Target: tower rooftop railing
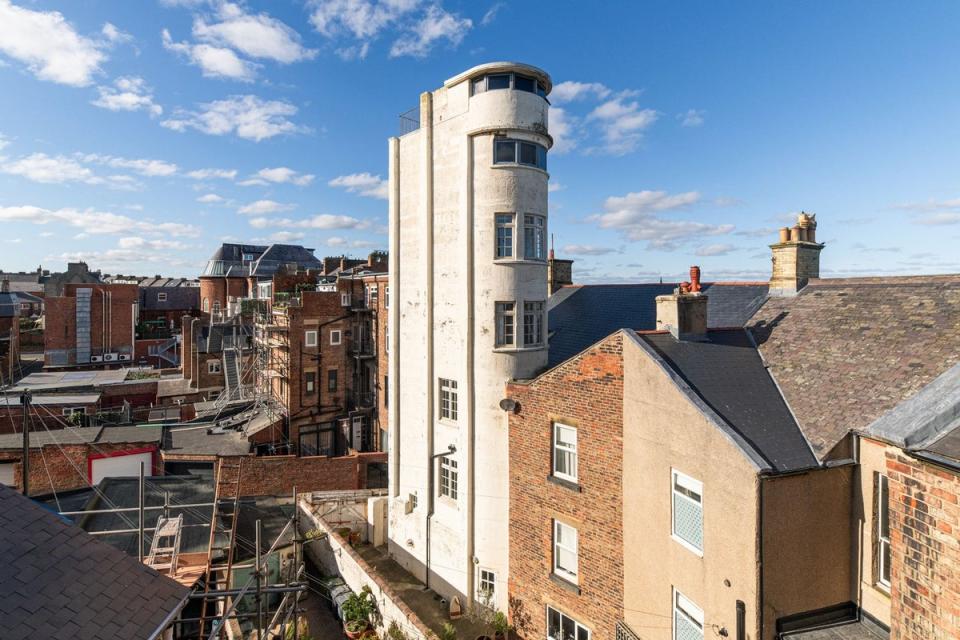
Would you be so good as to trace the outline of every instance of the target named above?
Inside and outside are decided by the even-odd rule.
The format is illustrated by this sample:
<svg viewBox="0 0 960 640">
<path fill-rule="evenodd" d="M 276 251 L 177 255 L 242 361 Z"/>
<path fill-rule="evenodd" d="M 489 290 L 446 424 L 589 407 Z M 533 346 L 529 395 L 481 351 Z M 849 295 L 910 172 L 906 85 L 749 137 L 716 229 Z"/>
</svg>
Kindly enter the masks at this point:
<svg viewBox="0 0 960 640">
<path fill-rule="evenodd" d="M 419 107 L 415 107 L 399 115 L 399 125 L 400 135 L 402 136 L 420 129 L 420 112 Z"/>
</svg>

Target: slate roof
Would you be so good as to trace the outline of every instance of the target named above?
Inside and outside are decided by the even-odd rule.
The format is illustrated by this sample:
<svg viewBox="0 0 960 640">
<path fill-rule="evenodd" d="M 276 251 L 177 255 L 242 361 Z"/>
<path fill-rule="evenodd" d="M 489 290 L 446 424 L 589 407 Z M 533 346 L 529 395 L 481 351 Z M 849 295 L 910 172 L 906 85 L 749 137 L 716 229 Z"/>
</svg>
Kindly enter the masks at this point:
<svg viewBox="0 0 960 640">
<path fill-rule="evenodd" d="M 154 425 L 138 426 L 82 427 L 73 427 L 30 432 L 30 442 L 31 448 L 38 448 L 42 446 L 53 446 L 69 444 L 90 444 L 109 443 L 113 444 L 132 443 L 160 443 L 162 436 L 162 427 Z M 0 434 L 0 450 L 15 449 L 22 449 L 22 434 L 16 433 Z"/>
<path fill-rule="evenodd" d="M 656 328 L 656 296 L 671 294 L 678 284 L 589 285 L 563 287 L 548 300 L 549 360 L 548 366 L 553 367 L 575 355 L 619 329 L 652 330 Z M 768 292 L 768 283 L 712 283 L 703 285 L 703 293 L 708 296 L 708 323 L 711 328 L 741 327 L 762 304 Z"/>
<path fill-rule="evenodd" d="M 181 310 L 186 311 L 200 308 L 200 291 L 198 287 L 186 286 L 145 286 L 141 283 L 139 291 L 139 299 L 142 310 Z M 159 300 L 159 293 L 166 293 L 166 300 Z"/>
<path fill-rule="evenodd" d="M 746 450 L 761 467 L 776 472 L 791 472 L 817 467 L 818 462 L 748 335 L 744 329 L 710 330 L 705 341 L 681 341 L 664 332 L 639 334 L 640 338 L 649 345 L 682 379 L 735 433 L 746 446 Z"/>
<path fill-rule="evenodd" d="M 860 430 L 910 397 L 960 361 L 960 276 L 914 276 L 813 280 L 794 297 L 770 298 L 748 323 L 764 357 L 818 457 L 825 458 L 850 430 Z"/>
<path fill-rule="evenodd" d="M 786 633 L 781 637 L 785 640 L 889 640 L 890 634 L 874 624 L 864 620 L 845 623 L 808 630 Z"/>
<path fill-rule="evenodd" d="M 271 276 L 283 265 L 295 265 L 299 269 L 321 269 L 323 264 L 313 253 L 313 249 L 309 249 L 299 245 L 274 244 L 269 246 L 251 267 L 251 275 L 260 277 Z"/>
<path fill-rule="evenodd" d="M 246 276 L 249 270 L 243 266 L 243 255 L 248 254 L 258 257 L 267 250 L 268 246 L 256 245 L 245 245 L 229 243 L 224 243 L 212 254 L 200 277 L 227 276 Z"/>
<path fill-rule="evenodd" d="M 168 616 L 182 607 L 190 590 L 109 545 L 97 540 L 78 527 L 68 524 L 47 509 L 5 487 L 0 486 L 0 621 L 4 640 L 21 640 L 43 638 L 68 638 L 76 640 L 150 639 Z"/>
</svg>

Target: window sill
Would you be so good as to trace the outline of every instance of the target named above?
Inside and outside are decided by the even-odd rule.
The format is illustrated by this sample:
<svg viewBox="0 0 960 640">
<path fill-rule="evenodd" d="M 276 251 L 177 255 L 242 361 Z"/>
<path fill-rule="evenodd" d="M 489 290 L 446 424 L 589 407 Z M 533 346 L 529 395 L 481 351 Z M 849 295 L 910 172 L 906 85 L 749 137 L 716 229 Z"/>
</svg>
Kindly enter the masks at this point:
<svg viewBox="0 0 960 640">
<path fill-rule="evenodd" d="M 578 483 L 552 475 L 547 475 L 547 481 L 578 493 L 582 493 L 582 488 Z"/>
<path fill-rule="evenodd" d="M 507 266 L 520 265 L 530 265 L 543 266 L 547 264 L 547 260 L 543 259 L 529 258 L 494 258 L 494 264 Z"/>
<path fill-rule="evenodd" d="M 560 576 L 555 573 L 551 572 L 549 577 L 552 582 L 569 591 L 579 595 L 581 594 L 581 590 L 579 586 Z"/>
<path fill-rule="evenodd" d="M 547 345 L 537 345 L 539 346 L 519 347 L 506 346 L 500 347 L 496 347 L 492 350 L 496 353 L 516 353 L 540 351 L 545 349 Z"/>
<path fill-rule="evenodd" d="M 703 551 L 697 548 L 685 540 L 681 538 L 675 534 L 671 534 L 671 538 L 679 544 L 697 556 L 702 559 L 704 555 Z"/>
<path fill-rule="evenodd" d="M 457 421 L 447 418 L 438 418 L 437 422 L 441 425 L 456 428 L 459 426 Z"/>
<path fill-rule="evenodd" d="M 872 585 L 875 591 L 876 591 L 885 598 L 890 599 L 891 597 L 891 587 L 878 582 L 877 582 Z"/>
<path fill-rule="evenodd" d="M 457 501 L 450 497 L 445 495 L 440 495 L 437 500 L 438 504 L 442 505 L 447 508 L 456 511 L 458 510 L 458 505 Z"/>
</svg>

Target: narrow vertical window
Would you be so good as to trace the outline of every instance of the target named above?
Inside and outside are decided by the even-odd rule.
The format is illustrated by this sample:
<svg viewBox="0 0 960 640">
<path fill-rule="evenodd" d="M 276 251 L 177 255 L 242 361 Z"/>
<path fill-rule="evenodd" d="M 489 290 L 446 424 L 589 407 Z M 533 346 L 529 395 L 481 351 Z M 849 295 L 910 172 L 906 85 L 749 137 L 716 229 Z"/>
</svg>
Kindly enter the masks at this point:
<svg viewBox="0 0 960 640">
<path fill-rule="evenodd" d="M 313 347 L 317 346 L 317 330 L 310 330 L 305 332 L 305 340 L 304 344 L 308 347 Z"/>
<path fill-rule="evenodd" d="M 545 260 L 546 256 L 546 224 L 544 216 L 536 215 L 524 215 L 524 258 L 532 260 Z"/>
<path fill-rule="evenodd" d="M 574 482 L 578 482 L 578 466 L 577 433 L 576 428 L 559 423 L 554 423 L 553 461 L 553 472 L 556 477 Z"/>
<path fill-rule="evenodd" d="M 570 582 L 576 584 L 578 580 L 578 534 L 577 529 L 558 520 L 554 520 L 553 553 L 553 572 L 558 576 Z"/>
<path fill-rule="evenodd" d="M 891 584 L 891 549 L 889 515 L 889 485 L 887 476 L 878 474 L 877 483 L 877 515 L 876 519 L 877 525 L 877 563 L 878 570 L 877 583 L 888 590 Z"/>
<path fill-rule="evenodd" d="M 440 495 L 448 497 L 453 500 L 457 500 L 458 494 L 458 465 L 457 461 L 449 457 L 442 457 L 440 460 Z"/>
<path fill-rule="evenodd" d="M 514 214 L 497 214 L 495 219 L 496 229 L 496 250 L 495 255 L 496 259 L 513 258 L 514 218 Z"/>
<path fill-rule="evenodd" d="M 440 405 L 440 418 L 453 421 L 457 421 L 458 411 L 458 400 L 457 383 L 455 380 L 443 379 L 439 379 Z"/>
<path fill-rule="evenodd" d="M 513 346 L 515 342 L 514 334 L 515 310 L 515 302 L 497 302 L 495 306 L 496 324 L 496 347 Z"/>
<path fill-rule="evenodd" d="M 384 308 L 389 310 L 390 306 L 390 287 L 385 285 L 384 290 Z"/>
<path fill-rule="evenodd" d="M 315 372 L 307 372 L 305 375 L 305 391 L 309 394 L 313 394 L 315 390 L 316 376 Z"/>
<path fill-rule="evenodd" d="M 674 589 L 674 640 L 704 640 L 704 617 L 703 610 L 678 591 Z"/>
<path fill-rule="evenodd" d="M 328 392 L 336 392 L 338 385 L 338 369 L 329 369 L 328 372 Z"/>
<path fill-rule="evenodd" d="M 342 331 L 337 329 L 330 330 L 330 344 L 334 346 L 342 344 Z"/>
<path fill-rule="evenodd" d="M 384 389 L 383 393 L 383 397 L 384 407 L 389 407 L 389 376 L 384 376 L 383 389 Z"/>
<path fill-rule="evenodd" d="M 496 587 L 496 576 L 495 572 L 481 568 L 479 575 L 479 583 L 478 594 L 480 602 L 491 607 L 495 603 Z"/>
<path fill-rule="evenodd" d="M 540 301 L 524 302 L 524 328 L 523 343 L 525 347 L 541 346 L 543 343 L 543 315 L 544 303 Z"/>
<path fill-rule="evenodd" d="M 699 555 L 703 555 L 703 510 L 702 497 L 703 487 L 702 483 L 677 471 L 672 471 L 672 536 L 679 542 Z"/>
</svg>

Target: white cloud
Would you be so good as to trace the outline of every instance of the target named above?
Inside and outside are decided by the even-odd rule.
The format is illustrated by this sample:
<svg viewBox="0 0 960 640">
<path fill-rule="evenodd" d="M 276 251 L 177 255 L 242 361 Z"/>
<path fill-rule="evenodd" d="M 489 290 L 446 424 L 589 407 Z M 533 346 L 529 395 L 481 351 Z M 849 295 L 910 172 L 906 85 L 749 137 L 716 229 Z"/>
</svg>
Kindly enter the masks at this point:
<svg viewBox="0 0 960 640">
<path fill-rule="evenodd" d="M 89 168 L 72 158 L 62 155 L 52 156 L 42 153 L 36 153 L 14 160 L 7 160 L 0 157 L 0 173 L 19 176 L 38 183 L 59 184 L 75 182 L 93 185 L 104 185 L 118 189 L 132 189 L 139 186 L 132 177 L 119 175 L 105 176 L 97 175 Z"/>
<path fill-rule="evenodd" d="M 894 205 L 893 208 L 907 212 L 914 216 L 912 221 L 916 224 L 937 226 L 938 225 L 950 225 L 960 223 L 960 198 L 942 200 L 931 199 L 923 202 L 911 202 Z"/>
<path fill-rule="evenodd" d="M 358 39 L 369 39 L 374 37 L 386 27 L 400 18 L 418 8 L 420 0 L 313 0 L 309 3 L 313 10 L 310 17 L 310 21 L 319 33 L 328 37 L 333 37 L 341 33 L 346 33 Z"/>
<path fill-rule="evenodd" d="M 72 86 L 88 86 L 100 71 L 100 66 L 107 58 L 102 49 L 102 43 L 78 34 L 61 13 L 54 11 L 34 11 L 13 5 L 9 0 L 0 0 L 0 52 L 25 64 L 30 71 L 40 79 Z"/>
<path fill-rule="evenodd" d="M 219 179 L 233 180 L 236 176 L 237 172 L 236 170 L 228 170 L 222 169 L 208 168 L 206 169 L 194 170 L 187 173 L 187 177 L 198 180 Z"/>
<path fill-rule="evenodd" d="M 330 247 L 368 248 L 372 248 L 378 246 L 377 242 L 366 240 L 355 240 L 351 241 L 339 236 L 333 236 L 328 238 L 324 244 Z"/>
<path fill-rule="evenodd" d="M 368 227 L 368 223 L 350 216 L 326 214 L 321 214 L 302 220 L 293 220 L 288 218 L 274 219 L 262 217 L 250 219 L 250 225 L 255 228 L 266 228 L 270 227 L 283 228 L 305 228 L 326 230 L 343 229 L 355 229 Z"/>
<path fill-rule="evenodd" d="M 52 210 L 30 205 L 20 206 L 0 207 L 0 222 L 28 222 L 40 225 L 55 223 L 65 224 L 78 229 L 84 234 L 94 235 L 113 234 L 127 234 L 133 232 L 178 237 L 195 237 L 200 235 L 200 229 L 192 225 L 172 222 L 158 223 L 146 220 L 137 220 L 123 215 L 91 209 L 79 210 L 71 208 Z"/>
<path fill-rule="evenodd" d="M 554 154 L 562 155 L 576 148 L 578 144 L 578 131 L 580 124 L 579 119 L 570 115 L 564 108 L 552 106 L 549 109 L 549 132 L 554 141 L 550 151 Z"/>
<path fill-rule="evenodd" d="M 193 64 L 201 68 L 204 77 L 225 78 L 250 82 L 256 77 L 258 65 L 249 61 L 241 59 L 232 49 L 204 44 L 192 44 L 188 42 L 175 42 L 167 29 L 163 29 L 162 34 L 163 47 L 185 57 Z"/>
<path fill-rule="evenodd" d="M 185 250 L 189 246 L 180 241 L 159 239 L 155 240 L 150 240 L 135 236 L 120 238 L 117 245 L 122 249 L 142 249 L 165 250 Z"/>
<path fill-rule="evenodd" d="M 303 174 L 287 167 L 277 167 L 275 168 L 265 168 L 260 170 L 249 179 L 239 182 L 239 185 L 244 186 L 265 185 L 269 183 L 288 183 L 300 186 L 305 186 L 311 184 L 315 177 L 313 174 Z"/>
<path fill-rule="evenodd" d="M 597 99 L 605 99 L 612 91 L 603 84 L 595 82 L 591 83 L 587 83 L 572 81 L 565 81 L 553 86 L 549 97 L 552 104 L 560 104 L 590 97 Z"/>
<path fill-rule="evenodd" d="M 297 113 L 297 107 L 285 101 L 264 100 L 254 95 L 236 95 L 225 99 L 201 104 L 199 111 L 178 110 L 174 117 L 160 122 L 163 126 L 178 131 L 193 129 L 212 135 L 224 135 L 232 133 L 242 138 L 258 142 L 282 134 L 292 134 L 306 129 L 288 119 Z"/>
<path fill-rule="evenodd" d="M 271 234 L 269 237 L 270 242 L 284 243 L 301 240 L 305 238 L 305 234 L 301 232 L 279 231 Z"/>
<path fill-rule="evenodd" d="M 101 30 L 101 34 L 105 37 L 107 41 L 113 44 L 127 43 L 133 41 L 133 37 L 132 35 L 121 30 L 110 22 L 105 22 Z"/>
<path fill-rule="evenodd" d="M 505 2 L 495 2 L 487 11 L 483 16 L 481 20 L 481 26 L 487 26 L 493 23 L 500 10 L 505 6 Z"/>
<path fill-rule="evenodd" d="M 556 181 L 551 181 L 548 186 L 548 192 L 557 192 L 562 190 L 566 188 L 566 186 Z"/>
<path fill-rule="evenodd" d="M 456 14 L 452 14 L 435 5 L 430 5 L 423 17 L 404 34 L 393 43 L 390 52 L 390 57 L 412 56 L 418 58 L 424 58 L 439 40 L 446 40 L 454 48 L 460 44 L 467 33 L 473 26 L 473 22 L 468 18 L 459 18 Z"/>
<path fill-rule="evenodd" d="M 704 110 L 690 109 L 683 113 L 677 114 L 677 119 L 681 121 L 681 126 L 686 127 L 698 127 L 704 125 L 704 117 L 706 112 Z"/>
<path fill-rule="evenodd" d="M 569 255 L 575 255 L 594 256 L 610 254 L 620 252 L 616 249 L 611 247 L 604 247 L 586 244 L 571 244 L 563 246 L 562 250 L 563 253 Z"/>
<path fill-rule="evenodd" d="M 299 34 L 287 25 L 265 13 L 255 14 L 246 13 L 242 7 L 236 4 L 225 2 L 220 5 L 216 21 L 209 22 L 201 18 L 195 19 L 193 27 L 193 36 L 211 44 L 231 48 L 254 58 L 267 59 L 286 64 L 314 58 L 318 51 L 303 47 Z"/>
<path fill-rule="evenodd" d="M 336 177 L 328 182 L 328 186 L 344 188 L 351 193 L 357 193 L 362 196 L 384 199 L 388 199 L 388 191 L 389 183 L 378 175 L 373 175 L 367 172 L 362 173 L 352 174 Z"/>
<path fill-rule="evenodd" d="M 715 244 L 704 245 L 697 248 L 694 253 L 698 256 L 704 257 L 721 256 L 726 255 L 736 250 L 736 247 L 730 244 L 724 243 L 713 243 Z"/>
<path fill-rule="evenodd" d="M 666 219 L 657 215 L 665 212 L 685 209 L 700 201 L 700 195 L 696 192 L 688 192 L 671 195 L 666 192 L 645 190 L 640 192 L 632 192 L 622 196 L 610 196 L 604 203 L 604 213 L 592 215 L 587 219 L 597 223 L 601 228 L 618 230 L 628 241 L 646 241 L 650 248 L 668 250 L 676 249 L 680 245 L 705 236 L 727 235 L 735 229 L 731 224 L 711 224 L 694 221 Z"/>
<path fill-rule="evenodd" d="M 637 101 L 626 102 L 623 93 L 599 105 L 588 115 L 588 119 L 599 123 L 603 133 L 604 145 L 594 147 L 590 150 L 616 155 L 623 155 L 635 150 L 639 145 L 642 139 L 642 133 L 657 120 L 658 114 L 654 109 L 641 109 Z"/>
<path fill-rule="evenodd" d="M 134 76 L 118 77 L 114 82 L 114 86 L 97 86 L 99 97 L 91 102 L 93 105 L 113 111 L 132 111 L 145 110 L 152 116 L 160 116 L 163 112 L 162 107 L 155 103 L 151 90 L 142 78 Z"/>
<path fill-rule="evenodd" d="M 131 159 L 106 155 L 94 154 L 78 154 L 78 158 L 86 162 L 94 162 L 115 168 L 128 169 L 147 177 L 166 177 L 176 174 L 178 170 L 177 165 L 166 161 L 153 159 Z"/>
<path fill-rule="evenodd" d="M 10 139 L 2 133 L 0 133 L 0 151 L 1 151 L 10 144 Z"/>
<path fill-rule="evenodd" d="M 271 200 L 265 199 L 253 202 L 243 206 L 238 209 L 238 213 L 245 215 L 261 215 L 286 211 L 294 209 L 294 205 L 281 203 Z"/>
<path fill-rule="evenodd" d="M 223 202 L 225 198 L 213 193 L 209 193 L 204 195 L 197 198 L 197 202 L 205 204 L 214 204 Z"/>
<path fill-rule="evenodd" d="M 369 52 L 370 44 L 369 42 L 364 42 L 360 44 L 337 48 L 335 52 L 341 59 L 345 61 L 364 60 L 367 56 Z"/>
</svg>

